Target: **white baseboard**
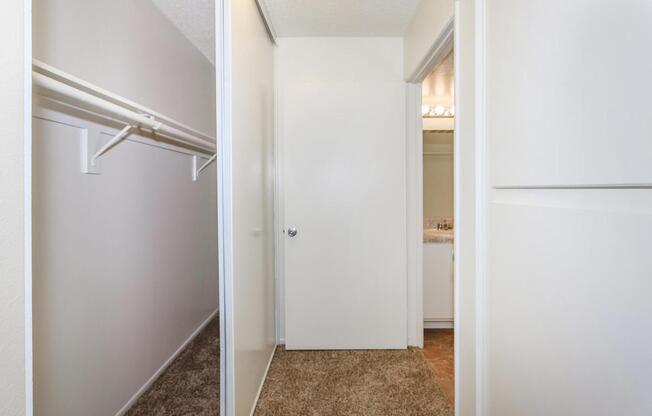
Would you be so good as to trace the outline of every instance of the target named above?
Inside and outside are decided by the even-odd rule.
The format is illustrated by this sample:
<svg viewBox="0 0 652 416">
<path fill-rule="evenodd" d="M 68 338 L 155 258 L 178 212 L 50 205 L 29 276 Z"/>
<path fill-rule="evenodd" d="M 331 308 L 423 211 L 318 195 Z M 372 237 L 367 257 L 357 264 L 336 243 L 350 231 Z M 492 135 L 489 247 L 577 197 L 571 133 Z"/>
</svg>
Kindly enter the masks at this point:
<svg viewBox="0 0 652 416">
<path fill-rule="evenodd" d="M 116 414 L 115 416 L 123 416 L 135 403 L 152 385 L 178 356 L 190 343 L 207 325 L 217 314 L 218 310 L 217 309 L 211 313 L 199 326 L 167 360 L 164 363 L 150 378 L 128 401 Z"/>
<path fill-rule="evenodd" d="M 453 329 L 454 327 L 454 321 L 424 321 L 424 329 Z"/>
<path fill-rule="evenodd" d="M 260 396 L 262 392 L 263 386 L 264 388 L 264 383 L 266 379 L 274 356 L 277 348 L 279 344 L 275 345 L 270 357 L 266 368 L 262 379 L 257 393 L 251 410 L 250 415 L 253 416 Z"/>
</svg>

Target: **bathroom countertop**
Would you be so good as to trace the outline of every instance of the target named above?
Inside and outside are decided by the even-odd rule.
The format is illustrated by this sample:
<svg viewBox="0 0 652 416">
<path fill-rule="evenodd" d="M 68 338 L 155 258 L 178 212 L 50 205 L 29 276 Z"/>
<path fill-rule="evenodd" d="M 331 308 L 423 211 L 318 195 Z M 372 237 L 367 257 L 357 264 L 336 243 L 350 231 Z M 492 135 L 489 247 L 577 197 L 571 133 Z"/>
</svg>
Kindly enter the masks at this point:
<svg viewBox="0 0 652 416">
<path fill-rule="evenodd" d="M 424 228 L 423 243 L 452 243 L 454 240 L 454 230 L 451 229 L 449 230 L 425 229 Z"/>
</svg>

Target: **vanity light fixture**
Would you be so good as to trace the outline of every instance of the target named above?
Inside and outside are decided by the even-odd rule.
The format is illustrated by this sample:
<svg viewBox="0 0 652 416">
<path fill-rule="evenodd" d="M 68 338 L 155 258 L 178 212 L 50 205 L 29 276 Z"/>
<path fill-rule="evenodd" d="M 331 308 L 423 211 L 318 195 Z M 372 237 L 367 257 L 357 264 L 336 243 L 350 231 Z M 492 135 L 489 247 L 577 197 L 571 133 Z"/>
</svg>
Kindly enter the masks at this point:
<svg viewBox="0 0 652 416">
<path fill-rule="evenodd" d="M 448 106 L 440 104 L 436 106 L 422 105 L 422 116 L 425 118 L 449 118 L 454 117 L 455 111 L 454 106 Z"/>
</svg>

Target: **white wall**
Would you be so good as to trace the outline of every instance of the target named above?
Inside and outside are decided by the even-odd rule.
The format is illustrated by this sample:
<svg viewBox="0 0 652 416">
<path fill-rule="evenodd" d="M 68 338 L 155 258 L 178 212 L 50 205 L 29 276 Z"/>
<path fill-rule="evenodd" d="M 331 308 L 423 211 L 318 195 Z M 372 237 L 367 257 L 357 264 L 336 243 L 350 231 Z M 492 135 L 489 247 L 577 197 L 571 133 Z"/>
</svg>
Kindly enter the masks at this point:
<svg viewBox="0 0 652 416">
<path fill-rule="evenodd" d="M 214 69 L 208 60 L 164 15 L 150 0 L 133 1 L 129 0 L 34 0 L 34 57 L 55 67 L 182 122 L 194 128 L 212 135 L 214 130 Z"/>
<path fill-rule="evenodd" d="M 115 415 L 217 307 L 217 244 L 215 166 L 208 168 L 197 183 L 191 180 L 191 155 L 131 141 L 119 144 L 101 159 L 101 175 L 86 175 L 79 172 L 79 145 L 81 129 L 100 130 L 105 141 L 118 126 L 45 105 L 35 107 L 34 130 L 34 290 L 36 413 L 43 415 Z M 177 119 L 195 128 L 211 132 L 214 124 L 213 67 L 149 1 L 79 0 L 35 0 L 35 57 L 41 60 Z"/>
<path fill-rule="evenodd" d="M 456 305 L 455 314 L 455 355 L 456 359 L 455 392 L 455 406 L 457 416 L 476 416 L 476 340 L 476 306 L 478 286 L 476 268 L 477 264 L 476 235 L 477 230 L 476 181 L 476 153 L 478 149 L 476 141 L 476 94 L 475 1 L 457 0 L 455 4 L 455 69 L 456 115 L 455 120 L 455 177 L 457 178 L 455 190 L 455 247 L 456 261 L 454 273 L 457 284 L 454 292 Z"/>
<path fill-rule="evenodd" d="M 13 0 L 0 2 L 0 88 L 0 190 L 0 305 L 0 415 L 25 415 L 25 346 L 24 245 L 24 188 L 23 159 L 24 141 L 23 128 L 25 115 L 23 111 L 24 98 L 24 10 L 23 1 Z"/>
<path fill-rule="evenodd" d="M 403 82 L 402 38 L 283 38 L 279 40 L 276 58 L 276 87 L 279 92 L 291 84 L 312 83 L 346 83 L 365 84 Z M 278 284 L 280 310 L 279 315 L 279 336 L 284 339 L 284 283 L 281 273 Z M 315 128 L 319 127 L 319 114 L 315 118 Z M 405 198 L 405 192 L 401 192 L 396 198 Z M 371 118 L 368 123 L 375 123 Z"/>
<path fill-rule="evenodd" d="M 275 335 L 273 225 L 274 124 L 274 65 L 273 46 L 253 0 L 235 0 L 231 2 L 232 98 L 232 151 L 230 163 L 232 168 L 232 187 L 233 277 L 233 350 L 235 354 L 235 367 L 233 373 L 235 393 L 235 416 L 248 416 L 252 410 L 268 364 L 276 343 Z"/>
<path fill-rule="evenodd" d="M 433 44 L 434 40 L 438 37 L 449 21 L 453 18 L 454 6 L 454 0 L 421 0 L 414 17 L 408 28 L 404 37 L 404 74 L 406 78 L 411 76 L 421 65 Z"/>
</svg>

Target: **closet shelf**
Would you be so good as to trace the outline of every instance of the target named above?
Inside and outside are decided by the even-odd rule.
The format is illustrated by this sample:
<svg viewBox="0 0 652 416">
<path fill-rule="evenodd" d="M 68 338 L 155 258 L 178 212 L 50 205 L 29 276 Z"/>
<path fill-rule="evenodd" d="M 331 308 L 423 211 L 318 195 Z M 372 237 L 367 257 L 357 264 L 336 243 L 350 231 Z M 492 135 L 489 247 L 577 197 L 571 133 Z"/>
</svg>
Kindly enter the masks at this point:
<svg viewBox="0 0 652 416">
<path fill-rule="evenodd" d="M 133 129 L 147 130 L 179 146 L 192 148 L 207 154 L 216 154 L 216 143 L 215 138 L 187 126 L 175 120 L 73 76 L 37 60 L 33 60 L 32 65 L 33 84 L 36 92 L 47 97 L 62 101 L 105 116 L 125 124 L 125 128 L 92 157 L 95 159 L 126 138 Z"/>
</svg>

